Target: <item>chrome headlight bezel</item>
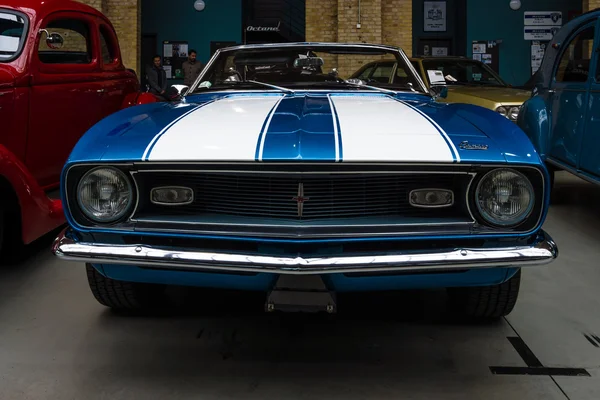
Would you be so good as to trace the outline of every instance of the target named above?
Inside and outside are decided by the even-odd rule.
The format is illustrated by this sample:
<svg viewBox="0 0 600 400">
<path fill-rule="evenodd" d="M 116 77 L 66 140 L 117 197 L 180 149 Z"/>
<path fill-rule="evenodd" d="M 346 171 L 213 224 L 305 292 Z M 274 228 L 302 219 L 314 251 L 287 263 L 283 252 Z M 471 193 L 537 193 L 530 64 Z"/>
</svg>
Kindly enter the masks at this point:
<svg viewBox="0 0 600 400">
<path fill-rule="evenodd" d="M 473 204 L 479 220 L 486 225 L 496 228 L 515 228 L 522 225 L 532 218 L 536 209 L 540 212 L 542 203 L 543 192 L 541 196 L 536 190 L 536 186 L 528 176 L 520 170 L 507 167 L 494 168 L 482 174 L 477 181 L 471 195 Z M 480 196 L 482 185 L 484 184 L 495 175 L 505 172 L 509 172 L 516 175 L 522 181 L 529 192 L 530 196 L 529 202 L 525 210 L 516 217 L 511 219 L 507 219 L 503 220 L 494 218 L 490 213 L 483 209 L 480 200 Z"/>
<path fill-rule="evenodd" d="M 108 166 L 98 166 L 85 171 L 79 178 L 74 188 L 75 190 L 74 197 L 73 199 L 81 216 L 94 224 L 105 225 L 113 224 L 121 221 L 130 215 L 134 207 L 136 200 L 136 193 L 135 186 L 125 172 L 115 167 L 107 165 Z M 100 170 L 107 170 L 114 174 L 126 188 L 128 194 L 126 206 L 117 213 L 107 218 L 98 218 L 91 213 L 88 205 L 84 204 L 81 194 L 82 186 L 93 174 L 97 174 Z"/>
<path fill-rule="evenodd" d="M 516 121 L 518 117 L 518 115 L 520 111 L 521 106 L 513 106 L 509 108 L 508 113 L 508 118 L 512 121 Z"/>
<path fill-rule="evenodd" d="M 517 121 L 518 115 L 520 111 L 521 105 L 501 105 L 495 109 L 495 111 L 504 117 L 513 122 Z"/>
</svg>

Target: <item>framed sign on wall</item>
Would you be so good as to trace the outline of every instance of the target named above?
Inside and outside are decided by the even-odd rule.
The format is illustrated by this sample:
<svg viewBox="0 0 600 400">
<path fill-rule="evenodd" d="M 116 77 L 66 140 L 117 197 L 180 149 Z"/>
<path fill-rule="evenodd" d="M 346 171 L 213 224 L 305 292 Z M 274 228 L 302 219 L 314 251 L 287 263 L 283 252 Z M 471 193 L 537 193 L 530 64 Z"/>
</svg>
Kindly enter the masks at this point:
<svg viewBox="0 0 600 400">
<path fill-rule="evenodd" d="M 447 18 L 446 1 L 424 1 L 424 31 L 429 32 L 446 32 L 447 28 Z"/>
</svg>

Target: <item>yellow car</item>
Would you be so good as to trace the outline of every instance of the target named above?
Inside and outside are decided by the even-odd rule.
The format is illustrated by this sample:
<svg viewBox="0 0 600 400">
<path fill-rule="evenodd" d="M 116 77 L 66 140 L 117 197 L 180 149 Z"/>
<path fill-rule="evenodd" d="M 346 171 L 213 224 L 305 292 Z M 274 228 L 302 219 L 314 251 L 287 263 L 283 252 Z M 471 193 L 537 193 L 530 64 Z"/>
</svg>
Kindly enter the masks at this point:
<svg viewBox="0 0 600 400">
<path fill-rule="evenodd" d="M 452 103 L 464 103 L 478 105 L 498 112 L 512 121 L 516 121 L 521 104 L 531 97 L 531 92 L 511 87 L 501 79 L 499 75 L 482 62 L 462 57 L 412 57 L 410 61 L 425 83 L 428 89 L 435 87 L 446 86 L 448 90 L 447 98 L 438 97 L 438 101 Z M 404 71 L 396 70 L 394 73 L 395 61 L 383 60 L 367 64 L 353 74 L 351 78 L 360 79 L 367 82 L 389 83 L 392 75 L 401 78 Z"/>
</svg>

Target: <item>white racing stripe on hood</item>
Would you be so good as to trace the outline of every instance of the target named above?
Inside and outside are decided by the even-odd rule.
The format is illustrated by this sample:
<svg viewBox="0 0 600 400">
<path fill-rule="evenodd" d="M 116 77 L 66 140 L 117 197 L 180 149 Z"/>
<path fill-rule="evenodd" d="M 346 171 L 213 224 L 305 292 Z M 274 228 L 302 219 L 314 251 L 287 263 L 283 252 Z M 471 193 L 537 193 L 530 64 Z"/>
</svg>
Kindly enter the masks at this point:
<svg viewBox="0 0 600 400">
<path fill-rule="evenodd" d="M 343 161 L 375 161 L 438 162 L 454 162 L 454 156 L 446 140 L 437 128 L 423 115 L 414 109 L 400 102 L 390 98 L 377 95 L 373 96 L 343 96 L 330 95 L 339 119 L 343 152 Z"/>
<path fill-rule="evenodd" d="M 254 161 L 259 137 L 271 110 L 282 96 L 236 96 L 221 99 L 195 110 L 170 127 L 155 143 L 148 156 L 148 161 L 227 160 Z"/>
</svg>

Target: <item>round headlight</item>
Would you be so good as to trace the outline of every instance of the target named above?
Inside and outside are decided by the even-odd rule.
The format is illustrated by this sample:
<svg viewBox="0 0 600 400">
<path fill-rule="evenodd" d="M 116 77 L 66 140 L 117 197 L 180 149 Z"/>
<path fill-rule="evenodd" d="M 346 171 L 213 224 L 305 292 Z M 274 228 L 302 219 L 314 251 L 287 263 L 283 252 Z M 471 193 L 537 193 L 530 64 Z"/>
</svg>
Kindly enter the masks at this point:
<svg viewBox="0 0 600 400">
<path fill-rule="evenodd" d="M 105 223 L 113 222 L 123 217 L 129 210 L 133 203 L 133 191 L 129 180 L 124 173 L 117 169 L 108 167 L 98 167 L 86 173 L 82 178 L 78 185 L 77 194 L 78 203 L 85 216 L 96 222 Z"/>
<path fill-rule="evenodd" d="M 510 119 L 514 121 L 516 121 L 517 120 L 520 108 L 521 107 L 511 107 L 508 114 Z"/>
<path fill-rule="evenodd" d="M 489 224 L 504 226 L 516 225 L 525 220 L 529 215 L 533 209 L 535 198 L 533 186 L 527 178 L 522 174 L 516 171 L 509 169 L 496 169 L 488 173 L 482 178 L 477 187 L 475 194 L 475 199 L 479 213 Z"/>
<path fill-rule="evenodd" d="M 496 109 L 496 110 L 498 113 L 505 117 L 507 117 L 508 113 L 508 111 L 506 107 L 501 106 Z"/>
</svg>

